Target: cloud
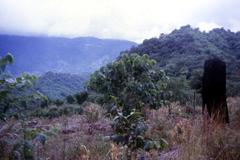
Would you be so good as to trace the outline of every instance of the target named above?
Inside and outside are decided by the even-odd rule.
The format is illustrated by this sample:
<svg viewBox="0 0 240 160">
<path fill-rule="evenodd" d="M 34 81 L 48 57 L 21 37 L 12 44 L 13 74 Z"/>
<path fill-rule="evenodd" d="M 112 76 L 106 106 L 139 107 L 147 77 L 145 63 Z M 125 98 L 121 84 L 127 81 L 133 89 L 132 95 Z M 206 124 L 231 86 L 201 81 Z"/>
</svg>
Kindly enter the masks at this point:
<svg viewBox="0 0 240 160">
<path fill-rule="evenodd" d="M 200 22 L 199 24 L 198 22 L 198 26 L 197 24 L 198 28 L 200 28 L 201 31 L 207 31 L 207 32 L 215 28 L 221 28 L 221 26 L 213 22 Z"/>
<path fill-rule="evenodd" d="M 100 0 L 20 0 L 0 0 L 0 33 L 10 34 L 31 35 L 65 36 L 67 37 L 88 36 L 93 36 L 103 38 L 114 38 L 127 39 L 139 42 L 146 38 L 158 36 L 162 33 L 167 33 L 176 28 L 178 28 L 183 25 L 189 24 L 195 27 L 199 27 L 203 30 L 208 30 L 214 27 L 224 27 L 235 31 L 240 30 L 240 1 L 236 0 L 166 0 Z"/>
</svg>

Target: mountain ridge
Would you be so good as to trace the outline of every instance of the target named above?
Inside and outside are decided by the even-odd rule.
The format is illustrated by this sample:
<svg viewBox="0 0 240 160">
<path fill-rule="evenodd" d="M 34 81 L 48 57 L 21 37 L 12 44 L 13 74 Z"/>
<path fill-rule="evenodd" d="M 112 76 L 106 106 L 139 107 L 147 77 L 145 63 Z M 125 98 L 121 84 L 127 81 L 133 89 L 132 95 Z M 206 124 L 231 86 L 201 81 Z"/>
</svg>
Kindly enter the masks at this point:
<svg viewBox="0 0 240 160">
<path fill-rule="evenodd" d="M 10 71 L 14 74 L 19 74 L 25 72 L 36 74 L 41 74 L 48 71 L 73 73 L 92 72 L 102 66 L 114 60 L 118 56 L 121 51 L 130 47 L 136 45 L 136 43 L 131 41 L 112 39 L 102 39 L 94 37 L 85 37 L 67 38 L 63 37 L 29 36 L 7 35 L 0 35 L 0 53 L 4 54 L 8 52 L 12 53 L 15 58 L 15 63 L 9 67 Z"/>
<path fill-rule="evenodd" d="M 197 28 L 193 28 L 189 25 L 174 30 L 168 34 L 161 34 L 159 38 L 153 38 L 144 40 L 143 43 L 131 48 L 131 49 L 123 52 L 129 53 L 148 54 L 149 56 L 157 61 L 157 65 L 162 69 L 166 71 L 169 76 L 176 77 L 183 75 L 188 79 L 193 75 L 193 72 L 198 70 L 203 71 L 203 67 L 204 63 L 207 59 L 215 58 L 216 57 L 221 59 L 226 62 L 227 68 L 227 76 L 228 86 L 230 85 L 233 90 L 229 91 L 235 95 L 236 91 L 239 95 L 240 92 L 236 90 L 240 88 L 240 32 L 231 32 L 230 30 L 226 30 L 222 28 L 218 29 L 214 29 L 208 32 L 202 32 Z"/>
</svg>

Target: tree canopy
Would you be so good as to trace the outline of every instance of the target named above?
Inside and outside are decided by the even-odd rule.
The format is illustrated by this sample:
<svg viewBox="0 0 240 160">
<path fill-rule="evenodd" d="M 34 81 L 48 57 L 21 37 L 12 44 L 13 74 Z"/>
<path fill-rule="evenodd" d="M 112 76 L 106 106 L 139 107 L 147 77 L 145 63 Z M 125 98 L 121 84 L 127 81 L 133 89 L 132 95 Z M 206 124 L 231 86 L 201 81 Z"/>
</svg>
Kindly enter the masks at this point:
<svg viewBox="0 0 240 160">
<path fill-rule="evenodd" d="M 150 59 L 148 55 L 141 56 L 137 54 L 122 54 L 118 60 L 105 66 L 101 68 L 92 75 L 89 82 L 89 89 L 90 89 L 103 94 L 106 100 L 113 100 L 117 102 L 117 106 L 122 107 L 129 112 L 133 109 L 141 109 L 144 105 L 148 105 L 152 108 L 156 108 L 160 106 L 164 103 L 164 98 L 166 94 L 165 90 L 167 86 L 168 79 L 164 71 L 160 70 L 156 68 L 156 60 Z"/>
</svg>

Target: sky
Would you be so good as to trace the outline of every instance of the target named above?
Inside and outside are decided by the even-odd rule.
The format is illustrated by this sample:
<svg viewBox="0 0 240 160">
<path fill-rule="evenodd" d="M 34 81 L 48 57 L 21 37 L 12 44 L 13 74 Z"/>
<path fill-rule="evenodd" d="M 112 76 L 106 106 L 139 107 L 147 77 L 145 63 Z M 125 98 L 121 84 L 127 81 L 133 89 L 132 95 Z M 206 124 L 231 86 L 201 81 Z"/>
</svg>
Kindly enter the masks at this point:
<svg viewBox="0 0 240 160">
<path fill-rule="evenodd" d="M 235 32 L 240 30 L 240 0 L 0 0 L 0 34 L 27 35 L 61 36 L 66 37 L 92 36 L 102 38 L 124 39 L 139 42 L 145 39 L 153 37 L 157 37 L 162 33 L 169 33 L 173 30 L 179 28 L 184 25 L 190 24 L 194 28 L 198 27 L 200 30 L 208 31 L 214 28 L 219 28 L 223 27 Z"/>
</svg>

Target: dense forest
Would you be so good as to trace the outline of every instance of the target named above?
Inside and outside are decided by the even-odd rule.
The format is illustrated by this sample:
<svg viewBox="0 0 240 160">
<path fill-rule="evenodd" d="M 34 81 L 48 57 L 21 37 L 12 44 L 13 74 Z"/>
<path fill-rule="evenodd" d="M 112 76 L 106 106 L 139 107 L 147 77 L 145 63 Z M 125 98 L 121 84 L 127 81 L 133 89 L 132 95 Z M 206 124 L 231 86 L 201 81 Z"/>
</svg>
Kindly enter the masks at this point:
<svg viewBox="0 0 240 160">
<path fill-rule="evenodd" d="M 75 94 L 76 93 L 84 91 L 85 90 L 86 90 L 85 84 L 86 85 L 88 78 L 89 80 L 89 75 L 87 74 L 76 75 L 68 73 L 59 73 L 47 72 L 39 77 L 36 81 L 33 88 L 38 91 L 47 96 L 50 100 L 64 99 L 66 96 Z"/>
<path fill-rule="evenodd" d="M 210 58 L 217 57 L 223 60 L 227 63 L 227 77 L 228 85 L 227 89 L 228 91 L 228 95 L 239 95 L 240 83 L 240 75 L 239 71 L 240 65 L 240 32 L 232 32 L 228 30 L 221 28 L 214 29 L 208 32 L 201 32 L 198 28 L 195 29 L 188 25 L 187 25 L 173 31 L 169 34 L 162 34 L 157 38 L 153 38 L 144 40 L 142 44 L 132 48 L 125 52 L 132 53 L 137 53 L 141 55 L 146 54 L 157 61 L 157 65 L 162 69 L 166 71 L 167 75 L 174 77 L 179 77 L 183 76 L 187 80 L 191 79 L 199 72 L 203 72 L 203 67 L 204 61 Z"/>
</svg>

